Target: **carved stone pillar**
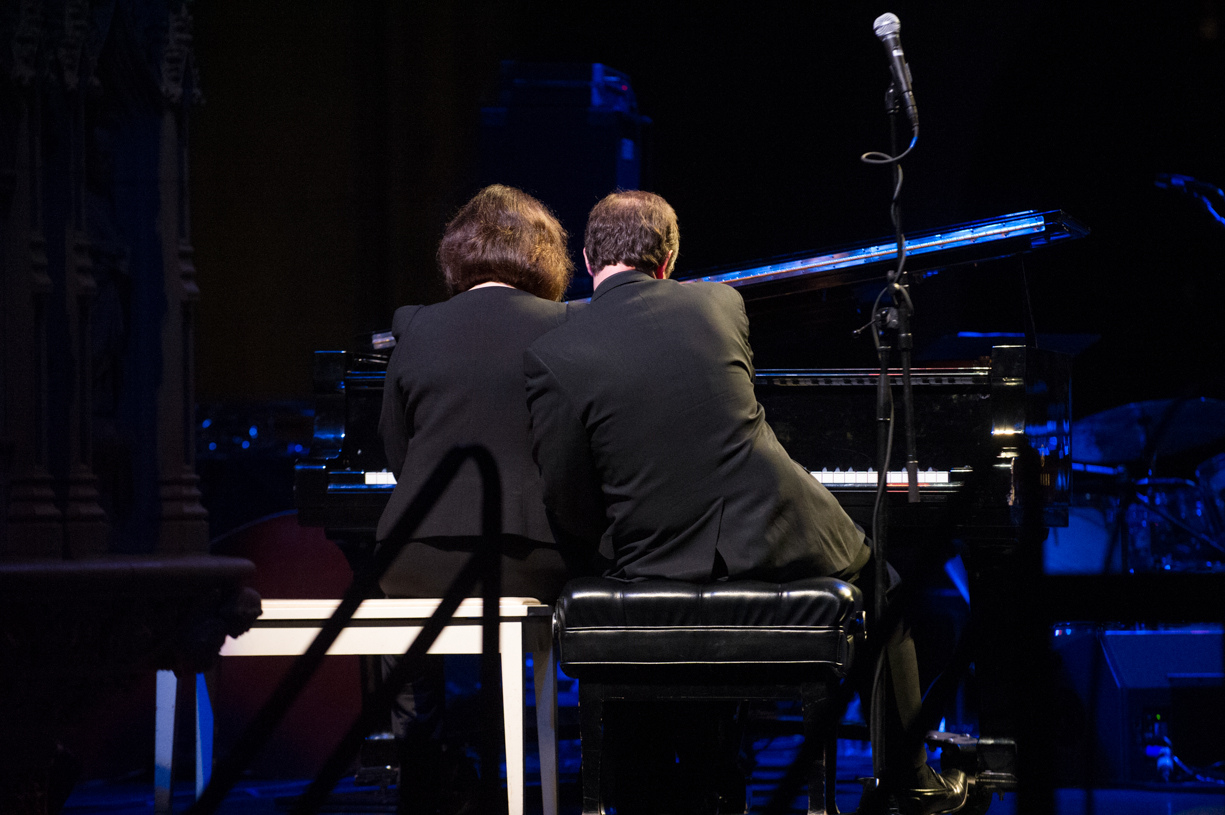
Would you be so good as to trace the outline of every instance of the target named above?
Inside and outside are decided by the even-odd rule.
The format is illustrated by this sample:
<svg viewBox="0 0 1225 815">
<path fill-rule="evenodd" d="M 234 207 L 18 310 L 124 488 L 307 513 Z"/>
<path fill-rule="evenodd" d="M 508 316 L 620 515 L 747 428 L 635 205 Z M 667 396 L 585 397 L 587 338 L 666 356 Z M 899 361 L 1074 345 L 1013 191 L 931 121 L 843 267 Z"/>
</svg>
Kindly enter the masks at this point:
<svg viewBox="0 0 1225 815">
<path fill-rule="evenodd" d="M 42 7 L 36 0 L 24 0 L 11 44 L 13 60 L 9 78 L 13 120 L 12 193 L 5 219 L 5 247 L 2 308 L 4 312 L 4 426 L 0 430 L 9 451 L 10 468 L 7 479 L 7 500 L 2 555 L 10 557 L 61 557 L 63 548 L 62 520 L 47 467 L 47 299 L 51 290 L 41 218 L 41 115 L 37 63 L 42 32 Z"/>
<path fill-rule="evenodd" d="M 191 18 L 185 3 L 170 14 L 161 75 L 161 89 L 165 102 L 162 118 L 159 169 L 161 212 L 159 218 L 167 306 L 162 325 L 162 374 L 158 400 L 158 457 L 160 514 L 159 550 L 165 552 L 200 552 L 208 550 L 207 512 L 202 505 L 195 465 L 194 432 L 194 353 L 195 305 L 199 296 L 191 249 L 188 174 L 188 110 L 197 92 L 191 48 Z"/>
<path fill-rule="evenodd" d="M 56 51 L 59 70 L 57 78 L 62 82 L 64 127 L 67 133 L 65 162 L 67 172 L 58 177 L 67 183 L 67 208 L 63 231 L 63 296 L 62 357 L 66 363 L 59 375 L 64 381 L 58 391 L 66 396 L 66 405 L 51 414 L 64 424 L 56 429 L 65 443 L 59 451 L 60 460 L 52 464 L 64 518 L 64 557 L 89 557 L 106 553 L 109 527 L 99 500 L 98 480 L 92 469 L 92 336 L 90 317 L 96 289 L 83 211 L 85 177 L 86 111 L 86 92 L 93 62 L 86 56 L 85 43 L 89 28 L 89 3 L 85 0 L 69 0 L 64 7 L 64 29 Z"/>
<path fill-rule="evenodd" d="M 81 231 L 71 229 L 65 237 L 67 245 L 66 294 L 69 328 L 68 337 L 73 353 L 72 390 L 75 397 L 69 406 L 67 439 L 69 444 L 68 469 L 60 485 L 64 520 L 64 556 L 74 558 L 96 556 L 107 552 L 109 532 L 106 516 L 99 502 L 98 480 L 92 469 L 92 363 L 90 312 L 96 289 L 90 262 L 89 245 Z"/>
</svg>

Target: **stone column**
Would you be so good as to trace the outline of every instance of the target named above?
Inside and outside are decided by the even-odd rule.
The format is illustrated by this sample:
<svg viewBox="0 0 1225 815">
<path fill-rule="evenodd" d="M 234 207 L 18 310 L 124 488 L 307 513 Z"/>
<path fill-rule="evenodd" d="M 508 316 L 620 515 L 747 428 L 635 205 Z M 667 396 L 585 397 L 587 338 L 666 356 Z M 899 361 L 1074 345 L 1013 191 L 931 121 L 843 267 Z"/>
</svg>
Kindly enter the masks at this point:
<svg viewBox="0 0 1225 815">
<path fill-rule="evenodd" d="M 199 296 L 190 242 L 188 169 L 188 113 L 193 97 L 198 93 L 191 49 L 191 18 L 185 3 L 171 12 L 162 62 L 161 90 L 164 100 L 159 168 L 161 211 L 159 217 L 167 308 L 162 322 L 162 377 L 158 396 L 159 552 L 206 552 L 208 544 L 207 513 L 200 502 L 199 479 L 195 471 L 194 426 L 194 352 L 195 306 Z"/>
<path fill-rule="evenodd" d="M 68 396 L 66 409 L 55 413 L 66 425 L 59 429 L 67 443 L 58 466 L 54 467 L 64 520 L 64 557 L 93 557 L 107 552 L 109 530 L 105 514 L 99 503 L 98 480 L 92 469 L 92 336 L 90 316 L 97 289 L 84 222 L 83 205 L 85 179 L 86 109 L 86 91 L 93 67 L 84 50 L 89 26 L 89 1 L 71 0 L 64 5 L 64 34 L 56 50 L 63 90 L 68 133 L 67 148 L 68 211 L 64 232 L 64 338 L 67 366 L 58 374 L 66 380 L 60 391 Z"/>
<path fill-rule="evenodd" d="M 62 557 L 63 527 L 47 465 L 47 369 L 46 314 L 51 285 L 47 272 L 46 248 L 41 223 L 41 113 L 37 66 L 43 25 L 41 4 L 35 0 L 23 0 L 11 44 L 13 59 L 10 77 L 13 110 L 4 112 L 13 117 L 12 193 L 4 218 L 4 273 L 0 301 L 4 314 L 4 424 L 0 431 L 8 448 L 7 505 L 3 507 L 5 525 L 2 556 L 13 557 Z"/>
</svg>

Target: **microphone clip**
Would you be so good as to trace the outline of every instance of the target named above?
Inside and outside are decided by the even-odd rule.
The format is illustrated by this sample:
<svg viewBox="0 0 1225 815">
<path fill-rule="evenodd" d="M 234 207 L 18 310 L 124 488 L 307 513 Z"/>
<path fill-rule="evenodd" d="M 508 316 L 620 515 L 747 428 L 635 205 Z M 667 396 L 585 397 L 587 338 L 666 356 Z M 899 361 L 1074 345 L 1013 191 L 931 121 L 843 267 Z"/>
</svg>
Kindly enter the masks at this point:
<svg viewBox="0 0 1225 815">
<path fill-rule="evenodd" d="M 885 95 L 885 112 L 890 116 L 900 115 L 902 111 L 901 104 L 901 96 L 897 87 L 896 81 L 891 81 L 886 90 Z"/>
</svg>

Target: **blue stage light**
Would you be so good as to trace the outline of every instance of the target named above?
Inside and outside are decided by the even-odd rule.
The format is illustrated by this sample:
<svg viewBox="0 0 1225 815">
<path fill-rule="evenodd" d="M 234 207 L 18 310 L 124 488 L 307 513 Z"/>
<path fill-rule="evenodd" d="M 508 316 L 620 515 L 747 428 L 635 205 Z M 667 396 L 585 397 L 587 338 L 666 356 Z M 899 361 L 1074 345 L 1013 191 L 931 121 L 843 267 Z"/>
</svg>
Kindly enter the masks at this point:
<svg viewBox="0 0 1225 815">
<path fill-rule="evenodd" d="M 804 258 L 697 278 L 704 281 L 742 284 L 766 282 L 804 274 L 864 265 L 871 262 L 894 259 L 897 255 L 897 242 L 892 240 L 887 242 L 809 258 Z M 927 235 L 908 241 L 906 245 L 906 255 L 911 256 L 1021 236 L 1042 233 L 1046 227 L 1046 221 L 1042 214 L 1030 210 L 960 229 Z"/>
</svg>

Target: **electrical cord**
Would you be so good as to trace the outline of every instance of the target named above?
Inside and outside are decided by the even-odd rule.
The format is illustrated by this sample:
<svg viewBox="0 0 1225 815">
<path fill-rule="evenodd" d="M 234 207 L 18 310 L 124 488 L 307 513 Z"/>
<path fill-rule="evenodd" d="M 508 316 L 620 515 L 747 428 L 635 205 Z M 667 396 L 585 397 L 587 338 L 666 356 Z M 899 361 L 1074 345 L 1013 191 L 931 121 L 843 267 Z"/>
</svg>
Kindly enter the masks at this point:
<svg viewBox="0 0 1225 815">
<path fill-rule="evenodd" d="M 884 451 L 879 466 L 871 523 L 874 546 L 881 558 L 876 565 L 877 590 L 883 593 L 884 587 L 880 585 L 885 553 L 882 522 L 895 427 L 895 405 L 892 392 L 887 349 L 882 343 L 882 334 L 891 327 L 899 326 L 898 308 L 909 309 L 908 314 L 913 314 L 913 304 L 903 283 L 906 252 L 905 238 L 900 225 L 900 196 L 904 177 L 899 161 L 910 153 L 917 143 L 918 129 L 915 124 L 909 145 L 900 154 L 893 156 L 878 152 L 863 153 L 859 159 L 868 165 L 890 165 L 895 173 L 890 209 L 890 215 L 897 241 L 897 266 L 887 276 L 887 283 L 874 300 L 868 323 L 854 333 L 858 334 L 870 327 L 874 346 L 880 366 L 880 378 L 878 382 L 877 421 L 882 421 L 886 404 L 888 408 L 887 428 L 884 435 Z M 883 761 L 885 730 L 882 701 L 885 696 L 886 657 L 883 647 L 879 654 L 873 678 L 873 702 L 869 717 L 869 727 L 873 748 L 873 773 L 878 779 L 891 773 Z M 891 111 L 893 140 L 892 150 L 897 150 L 894 96 L 892 89 L 887 96 L 887 106 Z M 891 296 L 893 306 L 886 309 L 880 306 L 886 294 Z M 880 607 L 882 594 L 875 603 Z M 880 441 L 878 429 L 878 455 Z"/>
<path fill-rule="evenodd" d="M 880 514 L 883 498 L 886 491 L 888 472 L 888 464 L 891 458 L 893 440 L 894 422 L 894 406 L 891 389 L 890 388 L 889 399 L 889 417 L 884 465 L 883 469 L 878 473 L 877 486 L 872 515 L 872 532 L 874 540 L 878 538 Z"/>
<path fill-rule="evenodd" d="M 861 161 L 868 164 L 881 165 L 895 164 L 911 152 L 914 148 L 917 142 L 918 134 L 918 126 L 912 127 L 912 138 L 906 149 L 900 154 L 896 156 L 891 156 L 885 153 L 877 151 L 872 151 L 862 154 L 860 158 Z"/>
<path fill-rule="evenodd" d="M 1225 785 L 1225 779 L 1202 774 L 1201 769 L 1190 767 L 1185 762 L 1172 752 L 1173 745 L 1170 739 L 1167 737 L 1163 739 L 1167 747 L 1170 748 L 1170 758 L 1173 764 L 1179 768 L 1185 773 L 1201 783 L 1206 783 L 1218 785 Z M 1202 768 L 1203 770 L 1221 768 L 1222 762 L 1216 762 L 1208 768 Z"/>
<path fill-rule="evenodd" d="M 882 360 L 883 349 L 880 336 L 892 323 L 896 325 L 896 310 L 899 306 L 914 314 L 913 302 L 906 287 L 902 285 L 906 256 L 906 241 L 900 227 L 900 198 L 904 177 L 902 168 L 898 162 L 912 151 L 917 143 L 918 129 L 916 124 L 912 129 L 912 138 L 904 151 L 896 156 L 874 151 L 862 154 L 860 160 L 866 164 L 879 165 L 893 165 L 895 177 L 890 205 L 890 214 L 897 240 L 897 267 L 888 274 L 888 283 L 877 295 L 872 305 L 870 322 L 854 332 L 857 334 L 870 327 L 872 339 L 878 360 Z M 877 486 L 872 515 L 872 534 L 874 540 L 879 539 L 881 510 L 887 487 L 888 472 L 891 459 L 895 425 L 895 407 L 887 369 L 880 374 L 886 379 L 877 386 L 885 389 L 888 396 L 889 414 L 884 459 L 879 464 Z M 894 304 L 890 309 L 882 309 L 882 301 L 886 295 L 890 295 Z"/>
</svg>

